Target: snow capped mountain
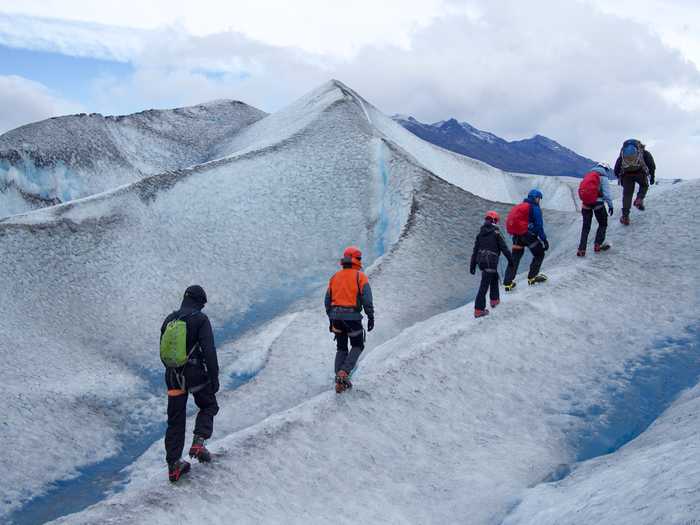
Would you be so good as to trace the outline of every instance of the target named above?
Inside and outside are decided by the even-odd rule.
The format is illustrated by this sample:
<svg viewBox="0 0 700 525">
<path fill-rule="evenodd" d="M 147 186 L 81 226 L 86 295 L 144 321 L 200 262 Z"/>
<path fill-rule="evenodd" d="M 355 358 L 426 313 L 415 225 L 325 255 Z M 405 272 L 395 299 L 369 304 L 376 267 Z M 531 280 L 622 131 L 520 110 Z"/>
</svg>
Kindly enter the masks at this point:
<svg viewBox="0 0 700 525">
<path fill-rule="evenodd" d="M 103 116 L 99 114 L 86 114 L 58 117 L 20 127 L 0 136 L 0 217 L 95 194 L 141 179 L 145 176 L 185 167 L 211 160 L 211 154 L 221 140 L 267 114 L 241 102 L 230 100 L 220 100 L 201 105 L 171 110 L 150 110 L 127 116 Z"/>
<path fill-rule="evenodd" d="M 583 260 L 574 258 L 580 224 L 573 178 L 517 176 L 426 143 L 388 118 L 348 87 L 333 80 L 284 109 L 221 137 L 206 162 L 146 177 L 108 192 L 0 220 L 0 257 L 7 262 L 0 276 L 4 321 L 0 326 L 6 365 L 4 425 L 0 425 L 0 440 L 12 444 L 13 456 L 0 459 L 5 481 L 0 487 L 0 517 L 14 522 L 109 523 L 252 523 L 452 523 L 469 518 L 472 523 L 498 523 L 530 511 L 541 481 L 597 454 L 642 432 L 700 372 L 680 335 L 697 322 L 698 288 L 685 283 L 698 254 L 691 239 L 699 224 L 691 213 L 688 227 L 670 239 L 659 226 L 678 209 L 691 209 L 700 189 L 694 182 L 652 188 L 646 212 L 627 229 L 611 223 L 613 251 Z M 196 282 L 206 288 L 222 373 L 214 439 L 208 445 L 218 455 L 213 465 L 193 465 L 192 482 L 171 486 L 164 471 L 162 439 L 165 397 L 157 346 L 161 320 L 178 305 L 184 287 Z M 472 300 L 478 280 L 467 273 L 472 244 L 487 208 L 504 213 L 536 184 L 544 192 L 545 222 L 552 247 L 544 263 L 551 282 L 541 287 L 518 287 L 488 319 L 474 320 Z M 341 397 L 332 392 L 334 345 L 320 300 L 344 245 L 361 245 L 375 298 L 377 323 L 354 378 L 356 388 Z M 642 415 L 634 407 L 649 382 L 637 370 L 658 371 L 666 389 Z M 660 241 L 672 257 L 658 258 Z M 692 510 L 692 496 L 676 495 Z M 563 502 L 576 496 L 562 490 Z"/>
<path fill-rule="evenodd" d="M 485 162 L 493 166 L 513 172 L 580 177 L 596 162 L 581 156 L 546 137 L 537 135 L 529 139 L 508 142 L 494 134 L 482 131 L 465 122 L 459 122 L 454 119 L 428 124 L 422 123 L 414 118 L 396 114 L 392 118 L 413 133 L 427 141 L 442 147 Z"/>
</svg>

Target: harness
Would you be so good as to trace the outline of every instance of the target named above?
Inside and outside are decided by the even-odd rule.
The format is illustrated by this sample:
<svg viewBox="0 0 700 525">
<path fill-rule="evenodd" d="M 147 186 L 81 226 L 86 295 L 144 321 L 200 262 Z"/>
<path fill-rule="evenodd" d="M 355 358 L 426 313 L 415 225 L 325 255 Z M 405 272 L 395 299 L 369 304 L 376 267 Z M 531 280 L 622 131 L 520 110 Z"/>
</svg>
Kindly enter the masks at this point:
<svg viewBox="0 0 700 525">
<path fill-rule="evenodd" d="M 489 256 L 493 256 L 497 262 L 500 254 L 496 252 L 490 250 L 484 249 L 480 249 L 477 253 L 478 258 L 482 257 L 486 258 L 487 264 L 490 264 L 491 260 L 490 260 Z M 493 268 L 482 269 L 482 272 L 489 273 L 497 273 L 497 269 Z"/>
</svg>

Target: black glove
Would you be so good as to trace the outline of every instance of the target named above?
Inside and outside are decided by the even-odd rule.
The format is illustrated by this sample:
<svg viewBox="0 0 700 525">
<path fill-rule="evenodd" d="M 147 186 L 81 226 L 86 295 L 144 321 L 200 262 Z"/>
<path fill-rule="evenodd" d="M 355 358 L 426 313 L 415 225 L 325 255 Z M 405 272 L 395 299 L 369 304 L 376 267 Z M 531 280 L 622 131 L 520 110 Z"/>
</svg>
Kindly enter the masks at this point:
<svg viewBox="0 0 700 525">
<path fill-rule="evenodd" d="M 546 252 L 549 248 L 549 243 L 546 239 L 542 241 L 544 248 L 544 249 Z"/>
<path fill-rule="evenodd" d="M 474 267 L 471 267 L 470 269 L 470 273 L 471 275 L 475 275 L 476 271 Z"/>
<path fill-rule="evenodd" d="M 212 391 L 215 394 L 219 391 L 220 387 L 218 376 L 210 379 L 210 383 Z"/>
<path fill-rule="evenodd" d="M 650 179 L 650 184 L 653 185 L 655 184 L 655 176 L 651 176 Z"/>
<path fill-rule="evenodd" d="M 609 211 L 609 215 L 612 216 L 613 216 L 614 210 L 612 205 L 609 205 L 608 207 Z"/>
<path fill-rule="evenodd" d="M 332 320 L 329 319 L 329 332 L 333 332 L 333 324 Z"/>
<path fill-rule="evenodd" d="M 368 317 L 367 327 L 367 331 L 370 332 L 373 330 L 374 326 L 374 317 Z"/>
</svg>

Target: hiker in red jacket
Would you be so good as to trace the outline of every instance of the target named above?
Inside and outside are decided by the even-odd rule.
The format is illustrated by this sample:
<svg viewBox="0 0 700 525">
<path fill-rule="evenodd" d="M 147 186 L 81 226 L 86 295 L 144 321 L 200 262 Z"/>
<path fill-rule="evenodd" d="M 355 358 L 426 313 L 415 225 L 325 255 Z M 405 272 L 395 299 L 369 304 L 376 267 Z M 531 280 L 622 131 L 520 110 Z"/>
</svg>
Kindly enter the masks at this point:
<svg viewBox="0 0 700 525">
<path fill-rule="evenodd" d="M 591 228 L 593 215 L 597 219 L 598 225 L 593 248 L 596 253 L 607 250 L 611 247 L 605 241 L 608 213 L 605 208 L 606 203 L 611 217 L 613 213 L 613 205 L 608 182 L 611 171 L 609 166 L 604 163 L 599 163 L 584 176 L 579 186 L 578 193 L 582 203 L 581 210 L 583 221 L 580 242 L 576 256 L 585 257 L 588 237 Z"/>
</svg>

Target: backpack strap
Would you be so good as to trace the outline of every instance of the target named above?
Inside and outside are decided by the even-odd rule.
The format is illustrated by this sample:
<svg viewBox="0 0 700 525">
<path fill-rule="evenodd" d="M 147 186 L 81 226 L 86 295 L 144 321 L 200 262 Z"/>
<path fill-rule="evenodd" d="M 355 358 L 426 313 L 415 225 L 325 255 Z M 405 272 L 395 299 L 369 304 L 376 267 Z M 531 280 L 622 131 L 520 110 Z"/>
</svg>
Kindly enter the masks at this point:
<svg viewBox="0 0 700 525">
<path fill-rule="evenodd" d="M 194 352 L 200 348 L 199 342 L 196 342 L 193 346 L 191 350 L 187 354 L 187 362 L 181 367 L 184 371 L 184 367 L 190 362 L 190 358 Z M 200 312 L 198 309 L 193 311 L 177 317 L 177 320 L 183 321 L 187 318 L 196 314 Z M 182 388 L 185 389 L 184 382 L 184 373 L 182 379 Z"/>
</svg>

